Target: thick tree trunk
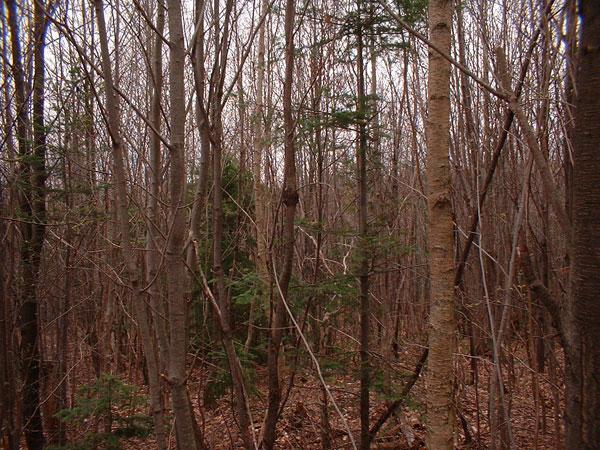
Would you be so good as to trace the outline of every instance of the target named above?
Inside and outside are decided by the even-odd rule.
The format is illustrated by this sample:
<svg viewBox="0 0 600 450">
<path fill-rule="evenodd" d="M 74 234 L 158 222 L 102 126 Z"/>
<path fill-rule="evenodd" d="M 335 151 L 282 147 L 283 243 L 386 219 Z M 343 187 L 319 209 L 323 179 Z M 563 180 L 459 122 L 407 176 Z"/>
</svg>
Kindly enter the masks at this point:
<svg viewBox="0 0 600 450">
<path fill-rule="evenodd" d="M 0 379 L 0 427 L 1 431 L 0 440 L 6 446 L 6 450 L 17 450 L 19 438 L 17 431 L 15 412 L 15 392 L 11 387 L 17 384 L 14 368 L 15 360 L 13 348 L 12 317 L 10 299 L 8 292 L 8 275 L 6 271 L 7 264 L 0 264 Z M 0 261 L 9 261 L 5 246 L 0 246 Z M 0 207 L 5 207 L 5 190 L 0 187 Z M 0 221 L 0 234 L 5 235 L 5 222 Z"/>
<path fill-rule="evenodd" d="M 22 241 L 21 248 L 22 270 L 21 300 L 19 306 L 19 324 L 21 336 L 21 354 L 24 386 L 22 404 L 23 427 L 28 447 L 33 450 L 43 449 L 45 443 L 40 404 L 41 378 L 41 360 L 38 336 L 38 307 L 37 286 L 45 233 L 46 212 L 45 199 L 46 169 L 45 165 L 46 145 L 46 133 L 44 121 L 44 92 L 45 70 L 44 52 L 47 23 L 45 7 L 43 2 L 36 2 L 34 6 L 34 35 L 32 116 L 31 125 L 27 114 L 25 73 L 23 68 L 17 7 L 15 1 L 7 1 L 8 21 L 11 34 L 12 55 L 17 115 L 17 137 L 21 162 L 19 170 L 19 179 L 21 187 L 20 200 L 21 213 L 26 219 L 22 225 Z M 33 129 L 33 140 L 30 146 L 30 124 Z"/>
<path fill-rule="evenodd" d="M 427 376 L 427 389 L 428 447 L 437 450 L 453 448 L 455 414 L 453 404 L 453 358 L 455 346 L 455 334 L 453 266 L 453 227 L 450 185 L 449 150 L 449 123 L 450 103 L 449 96 L 450 64 L 439 54 L 430 48 L 429 53 L 428 97 L 428 115 L 426 125 L 426 134 L 428 151 L 427 176 L 429 185 L 428 200 L 428 245 L 430 261 L 431 285 L 429 338 L 429 360 Z M 446 0 L 431 0 L 429 4 L 429 37 L 432 43 L 446 54 L 450 54 L 452 1 Z"/>
<path fill-rule="evenodd" d="M 37 287 L 45 234 L 46 210 L 46 167 L 45 163 L 46 153 L 46 132 L 44 118 L 45 64 L 44 55 L 47 20 L 45 14 L 45 7 L 42 1 L 36 1 L 34 7 L 34 67 L 32 121 L 33 129 L 33 143 L 31 163 L 31 185 L 32 229 L 30 247 L 30 265 L 26 270 L 31 271 L 29 280 L 25 281 L 25 295 L 22 313 L 22 340 L 25 350 L 26 370 L 24 392 L 24 417 L 30 418 L 25 427 L 26 439 L 30 450 L 36 450 L 44 447 L 45 441 L 40 413 L 40 397 L 42 377 L 40 363 L 41 363 L 40 344 L 38 338 L 39 324 Z"/>
<path fill-rule="evenodd" d="M 580 3 L 582 27 L 576 83 L 575 124 L 573 155 L 573 221 L 571 263 L 571 291 L 566 313 L 567 367 L 566 376 L 567 403 L 566 408 L 566 449 L 596 449 L 600 442 L 600 340 L 600 303 L 597 296 L 600 291 L 600 237 L 597 232 L 600 220 L 600 128 L 597 121 L 600 116 L 600 25 L 600 2 L 593 0 L 585 0 Z"/>
</svg>

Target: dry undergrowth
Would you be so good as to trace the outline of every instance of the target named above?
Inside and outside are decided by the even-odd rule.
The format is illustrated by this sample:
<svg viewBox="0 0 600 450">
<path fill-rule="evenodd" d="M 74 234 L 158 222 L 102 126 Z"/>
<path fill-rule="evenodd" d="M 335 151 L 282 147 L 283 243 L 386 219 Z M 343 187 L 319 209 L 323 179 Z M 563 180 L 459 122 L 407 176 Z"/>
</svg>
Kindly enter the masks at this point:
<svg viewBox="0 0 600 450">
<path fill-rule="evenodd" d="M 536 376 L 540 391 L 537 409 L 532 386 L 535 380 L 532 370 L 522 362 L 507 370 L 505 375 L 508 379 L 506 385 L 510 403 L 511 422 L 516 449 L 561 449 L 560 441 L 556 436 L 553 390 L 557 388 L 550 383 L 547 373 Z M 316 378 L 305 369 L 297 376 L 284 412 L 278 424 L 277 449 L 321 449 L 321 404 L 322 390 Z M 488 393 L 491 362 L 486 359 L 479 359 L 477 397 L 474 384 L 461 387 L 459 397 L 459 408 L 471 439 L 465 439 L 465 424 L 459 419 L 457 426 L 459 433 L 458 448 L 489 448 L 490 434 L 488 415 Z M 371 448 L 409 450 L 425 449 L 424 402 L 424 388 L 422 377 L 411 391 L 410 400 L 385 424 Z M 201 401 L 203 380 L 198 371 L 190 381 L 189 386 L 198 421 L 204 433 L 206 444 L 209 449 L 221 450 L 242 448 L 231 406 L 231 396 L 226 395 L 220 399 L 213 409 L 204 408 Z M 350 374 L 327 378 L 334 397 L 356 439 L 359 437 L 358 403 L 359 384 Z M 257 436 L 263 419 L 266 406 L 266 374 L 262 368 L 257 368 L 257 393 L 251 398 L 251 410 Z M 352 449 L 351 443 L 342 421 L 330 404 L 329 411 L 332 449 Z M 372 421 L 386 408 L 386 401 L 372 394 Z M 151 448 L 151 440 L 128 443 L 127 449 Z M 459 364 L 459 370 L 468 371 L 470 367 L 465 357 Z M 171 448 L 175 448 L 174 434 L 171 429 Z M 416 360 L 416 351 L 414 355 L 405 355 L 407 359 Z M 562 420 L 559 416 L 559 430 L 562 435 Z M 402 364 L 402 370 L 410 366 Z"/>
</svg>

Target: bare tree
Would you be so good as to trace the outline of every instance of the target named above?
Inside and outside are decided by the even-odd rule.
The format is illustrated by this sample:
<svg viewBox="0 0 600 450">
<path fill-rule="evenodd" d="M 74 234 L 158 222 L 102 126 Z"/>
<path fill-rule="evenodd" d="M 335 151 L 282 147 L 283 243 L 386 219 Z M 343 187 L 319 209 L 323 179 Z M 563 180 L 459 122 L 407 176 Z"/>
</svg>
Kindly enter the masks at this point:
<svg viewBox="0 0 600 450">
<path fill-rule="evenodd" d="M 429 359 L 427 375 L 427 390 L 428 444 L 432 449 L 450 449 L 454 447 L 454 431 L 455 413 L 453 405 L 455 332 L 454 303 L 453 226 L 450 187 L 449 144 L 450 110 L 449 88 L 450 78 L 450 63 L 435 51 L 429 49 L 428 86 L 428 108 L 426 131 L 428 154 L 426 171 L 428 183 L 428 240 L 431 292 L 429 330 Z M 429 3 L 429 40 L 446 54 L 450 54 L 451 32 L 452 2 L 447 0 L 434 0 Z"/>
<path fill-rule="evenodd" d="M 597 375 L 600 370 L 600 350 L 597 344 L 600 334 L 600 305 L 597 298 L 600 280 L 598 276 L 600 268 L 600 241 L 597 234 L 597 225 L 600 220 L 600 193 L 597 187 L 600 182 L 600 129 L 594 124 L 600 112 L 600 99 L 597 94 L 600 86 L 600 3 L 592 1 L 582 1 L 580 5 L 582 26 L 576 81 L 575 122 L 573 160 L 573 220 L 571 264 L 571 290 L 565 313 L 566 349 L 567 364 L 566 375 L 567 402 L 566 409 L 566 438 L 565 443 L 567 448 L 592 448 L 600 442 L 599 412 L 600 408 L 600 382 Z"/>
<path fill-rule="evenodd" d="M 120 127 L 119 108 L 118 99 L 115 90 L 109 53 L 107 31 L 104 16 L 104 6 L 102 0 L 95 0 L 94 4 L 98 27 L 102 58 L 102 67 L 106 92 L 106 101 L 107 121 L 112 144 L 115 183 L 117 188 L 116 197 L 116 204 L 122 250 L 131 287 L 137 298 L 134 305 L 142 339 L 148 370 L 152 400 L 152 410 L 158 447 L 162 449 L 166 448 L 164 421 L 157 355 L 148 312 L 140 288 L 140 276 L 136 262 L 136 255 L 131 243 L 131 232 L 129 222 L 127 183 L 125 167 L 125 152 Z"/>
<path fill-rule="evenodd" d="M 358 21 L 356 34 L 357 42 L 357 107 L 358 129 L 357 164 L 358 196 L 358 220 L 359 260 L 358 267 L 360 310 L 360 385 L 361 450 L 366 450 L 370 449 L 369 417 L 370 407 L 369 391 L 370 379 L 369 337 L 370 331 L 369 270 L 369 254 L 367 196 L 367 149 L 368 145 L 367 136 L 367 103 L 365 83 L 364 40 L 362 18 L 363 9 L 362 0 L 357 2 Z"/>
<path fill-rule="evenodd" d="M 286 0 L 284 29 L 285 37 L 285 73 L 283 91 L 284 151 L 283 186 L 281 201 L 283 206 L 282 241 L 282 266 L 278 281 L 280 293 L 272 298 L 272 316 L 268 354 L 268 405 L 267 414 L 265 419 L 263 443 L 266 449 L 272 449 L 274 445 L 276 436 L 276 427 L 281 399 L 281 392 L 279 366 L 279 356 L 286 315 L 283 303 L 288 297 L 288 292 L 293 266 L 295 233 L 294 228 L 294 219 L 299 197 L 297 188 L 296 171 L 296 161 L 294 141 L 295 137 L 295 126 L 292 105 L 292 93 L 294 74 L 294 44 L 295 0 Z"/>
<path fill-rule="evenodd" d="M 75 422 L 59 421 L 61 409 L 78 408 L 78 387 L 108 371 L 130 384 L 146 384 L 157 448 L 243 447 L 249 449 L 287 446 L 333 448 L 348 442 L 357 449 L 360 418 L 360 448 L 414 446 L 449 447 L 595 448 L 597 403 L 595 325 L 597 179 L 595 117 L 597 106 L 597 8 L 593 2 L 544 0 L 521 2 L 472 0 L 455 11 L 450 0 L 357 1 L 340 3 L 332 0 L 234 2 L 230 0 L 69 0 L 0 0 L 0 255 L 0 403 L 0 447 L 67 445 L 85 433 Z M 411 411 L 409 417 L 428 426 L 407 426 L 407 399 L 427 403 L 427 412 Z M 86 431 L 115 434 L 117 427 L 96 417 Z M 352 429 L 345 417 L 358 414 Z"/>
<path fill-rule="evenodd" d="M 170 191 L 169 204 L 168 236 L 165 260 L 167 267 L 167 287 L 169 306 L 169 327 L 170 331 L 168 377 L 172 399 L 172 405 L 176 423 L 177 439 L 179 447 L 193 450 L 199 448 L 191 405 L 188 396 L 186 366 L 187 344 L 187 305 L 184 295 L 186 278 L 183 255 L 185 232 L 185 213 L 182 207 L 184 202 L 186 183 L 185 156 L 185 104 L 184 71 L 185 53 L 181 2 L 177 0 L 169 0 L 167 4 L 169 35 L 169 87 L 170 109 L 169 123 L 171 131 L 171 137 L 169 150 L 170 162 L 169 183 Z"/>
<path fill-rule="evenodd" d="M 21 334 L 21 353 L 24 388 L 22 405 L 23 427 L 28 447 L 35 450 L 44 448 L 45 442 L 41 412 L 41 357 L 39 337 L 39 309 L 38 286 L 42 253 L 46 229 L 46 133 L 44 97 L 45 91 L 45 42 L 48 22 L 45 2 L 35 1 L 33 15 L 33 64 L 32 115 L 29 119 L 28 84 L 24 67 L 19 20 L 16 2 L 7 0 L 8 22 L 11 33 L 12 67 L 17 109 L 17 138 L 20 158 L 19 181 L 21 189 L 20 196 L 20 209 L 25 218 L 21 227 L 22 239 L 21 248 L 22 278 L 19 309 L 19 326 Z"/>
</svg>

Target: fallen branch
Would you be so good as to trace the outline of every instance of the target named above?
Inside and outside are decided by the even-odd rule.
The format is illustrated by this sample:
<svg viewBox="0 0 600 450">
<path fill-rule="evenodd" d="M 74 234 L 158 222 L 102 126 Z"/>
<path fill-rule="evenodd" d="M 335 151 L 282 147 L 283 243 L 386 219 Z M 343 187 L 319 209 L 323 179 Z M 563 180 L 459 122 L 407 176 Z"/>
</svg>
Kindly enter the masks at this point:
<svg viewBox="0 0 600 450">
<path fill-rule="evenodd" d="M 428 348 L 425 348 L 422 353 L 415 367 L 413 374 L 405 385 L 398 399 L 389 404 L 387 408 L 373 425 L 369 431 L 370 439 L 372 441 L 381 428 L 385 423 L 404 402 L 406 398 L 417 381 L 421 373 L 428 356 Z"/>
</svg>

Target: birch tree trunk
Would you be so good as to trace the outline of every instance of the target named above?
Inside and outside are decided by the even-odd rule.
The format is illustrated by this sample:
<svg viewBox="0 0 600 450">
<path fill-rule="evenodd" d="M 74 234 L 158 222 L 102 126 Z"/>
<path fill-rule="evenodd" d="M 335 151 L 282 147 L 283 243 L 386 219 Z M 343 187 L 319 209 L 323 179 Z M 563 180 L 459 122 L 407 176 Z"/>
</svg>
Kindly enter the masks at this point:
<svg viewBox="0 0 600 450">
<path fill-rule="evenodd" d="M 426 172 L 429 186 L 428 195 L 428 243 L 431 287 L 429 337 L 429 359 L 427 377 L 427 416 L 428 420 L 427 443 L 429 448 L 439 450 L 453 448 L 454 440 L 453 375 L 453 358 L 455 346 L 455 333 L 453 268 L 453 227 L 450 185 L 449 150 L 449 126 L 450 102 L 449 97 L 450 63 L 435 51 L 429 48 L 428 95 L 428 114 L 426 124 L 426 134 L 428 153 Z M 432 0 L 429 4 L 429 40 L 445 54 L 450 54 L 452 1 L 447 0 Z"/>
</svg>

